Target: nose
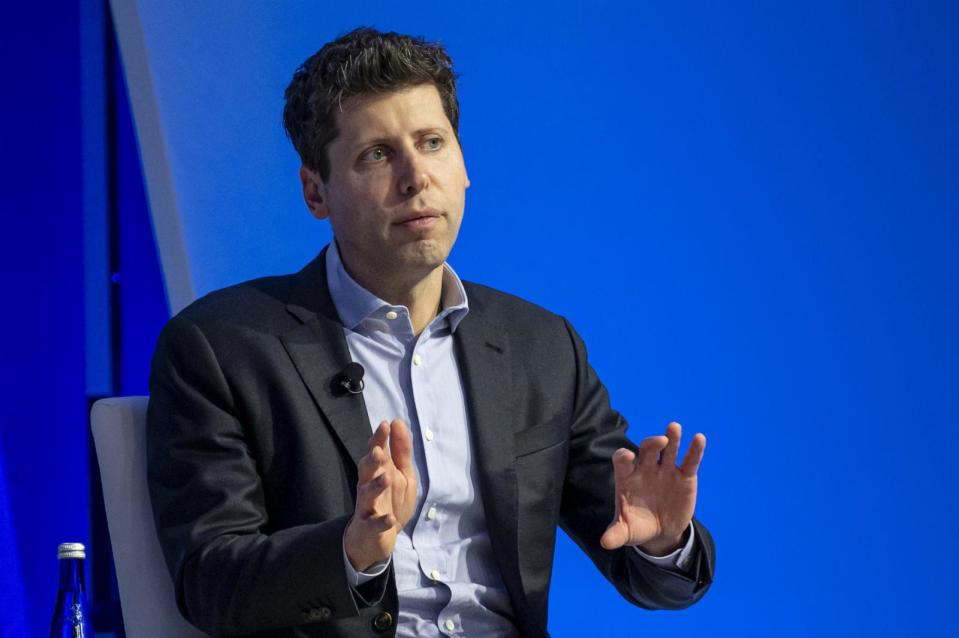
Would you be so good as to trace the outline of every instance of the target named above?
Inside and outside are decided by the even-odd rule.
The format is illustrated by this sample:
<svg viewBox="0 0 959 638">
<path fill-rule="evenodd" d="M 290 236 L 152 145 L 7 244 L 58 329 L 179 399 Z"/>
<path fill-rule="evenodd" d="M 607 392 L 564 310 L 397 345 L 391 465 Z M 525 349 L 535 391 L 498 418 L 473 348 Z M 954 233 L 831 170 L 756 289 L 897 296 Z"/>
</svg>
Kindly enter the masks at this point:
<svg viewBox="0 0 959 638">
<path fill-rule="evenodd" d="M 409 197 L 417 194 L 424 190 L 428 189 L 431 181 L 422 158 L 421 159 L 415 151 L 407 154 L 402 166 L 399 177 L 398 186 L 402 195 Z"/>
</svg>

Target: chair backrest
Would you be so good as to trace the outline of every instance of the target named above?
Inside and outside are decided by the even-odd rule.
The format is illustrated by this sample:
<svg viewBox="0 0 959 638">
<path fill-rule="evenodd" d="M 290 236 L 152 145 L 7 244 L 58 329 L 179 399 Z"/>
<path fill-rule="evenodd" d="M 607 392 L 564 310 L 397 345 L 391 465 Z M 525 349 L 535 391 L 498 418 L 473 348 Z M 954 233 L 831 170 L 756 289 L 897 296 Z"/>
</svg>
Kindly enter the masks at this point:
<svg viewBox="0 0 959 638">
<path fill-rule="evenodd" d="M 100 471 L 126 635 L 132 638 L 201 638 L 206 636 L 183 619 L 176 605 L 173 584 L 165 563 L 154 526 L 146 479 L 145 441 L 147 397 L 122 397 L 98 400 L 91 410 L 92 428 Z"/>
</svg>

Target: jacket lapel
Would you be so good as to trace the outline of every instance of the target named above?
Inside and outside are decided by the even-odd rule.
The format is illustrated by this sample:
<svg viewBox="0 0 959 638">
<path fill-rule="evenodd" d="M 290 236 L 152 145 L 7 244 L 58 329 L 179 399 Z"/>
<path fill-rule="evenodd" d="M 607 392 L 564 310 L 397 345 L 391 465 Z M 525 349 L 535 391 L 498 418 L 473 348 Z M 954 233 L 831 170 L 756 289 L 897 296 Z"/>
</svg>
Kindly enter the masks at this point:
<svg viewBox="0 0 959 638">
<path fill-rule="evenodd" d="M 470 420 L 473 443 L 479 468 L 480 483 L 488 530 L 497 564 L 512 601 L 517 622 L 523 623 L 527 607 L 519 567 L 517 531 L 518 519 L 518 500 L 516 475 L 514 465 L 514 425 L 512 421 L 513 387 L 507 336 L 503 329 L 484 320 L 480 309 L 473 306 L 471 297 L 471 310 L 457 327 L 454 337 Z"/>
<path fill-rule="evenodd" d="M 351 360 L 343 329 L 328 290 L 325 263 L 326 248 L 320 255 L 299 272 L 294 279 L 287 310 L 301 321 L 300 325 L 279 337 L 304 383 L 325 419 L 355 463 L 366 454 L 370 432 L 366 407 L 361 394 L 354 395 L 335 393 L 333 382 Z"/>
<path fill-rule="evenodd" d="M 524 627 L 529 616 L 519 568 L 518 539 L 518 502 L 512 412 L 514 398 L 507 334 L 502 327 L 491 324 L 482 317 L 482 309 L 471 304 L 471 309 L 453 334 L 468 408 L 488 529 L 497 564 L 512 601 L 517 622 Z M 325 250 L 296 275 L 287 310 L 301 321 L 300 325 L 281 336 L 281 341 L 322 414 L 355 463 L 366 454 L 370 430 L 366 407 L 361 394 L 342 396 L 333 392 L 333 381 L 351 360 L 343 329 L 327 287 Z"/>
</svg>

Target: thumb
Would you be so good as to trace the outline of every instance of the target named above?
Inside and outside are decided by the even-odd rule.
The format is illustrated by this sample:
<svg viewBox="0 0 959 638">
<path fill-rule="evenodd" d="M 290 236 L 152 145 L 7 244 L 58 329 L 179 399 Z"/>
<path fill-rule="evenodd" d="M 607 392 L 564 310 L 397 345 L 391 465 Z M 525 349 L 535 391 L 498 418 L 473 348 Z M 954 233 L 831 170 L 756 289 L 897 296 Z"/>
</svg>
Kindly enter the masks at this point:
<svg viewBox="0 0 959 638">
<path fill-rule="evenodd" d="M 624 505 L 625 497 L 621 495 L 617 502 L 617 511 L 614 519 L 609 525 L 600 540 L 601 546 L 605 549 L 609 550 L 616 549 L 624 545 L 628 541 L 629 535 L 628 527 L 620 514 Z"/>
<path fill-rule="evenodd" d="M 601 546 L 605 549 L 610 550 L 616 549 L 623 546 L 628 539 L 628 532 L 627 525 L 621 520 L 617 520 L 611 523 L 600 539 Z"/>
</svg>

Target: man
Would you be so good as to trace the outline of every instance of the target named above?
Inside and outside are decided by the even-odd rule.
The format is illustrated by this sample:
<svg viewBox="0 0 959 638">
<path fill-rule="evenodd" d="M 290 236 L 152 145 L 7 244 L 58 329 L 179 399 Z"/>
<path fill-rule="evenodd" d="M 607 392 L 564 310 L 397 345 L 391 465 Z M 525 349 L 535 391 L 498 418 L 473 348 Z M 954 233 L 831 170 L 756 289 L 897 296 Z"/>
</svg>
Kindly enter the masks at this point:
<svg viewBox="0 0 959 638">
<path fill-rule="evenodd" d="M 409 636 L 545 636 L 548 591 L 557 523 L 564 527 L 626 599 L 648 608 L 683 608 L 699 599 L 711 583 L 714 559 L 710 534 L 692 517 L 705 438 L 697 433 L 678 467 L 679 424 L 634 446 L 624 435 L 626 426 L 588 363 L 582 341 L 564 319 L 514 297 L 460 280 L 446 262 L 460 226 L 469 183 L 458 139 L 458 108 L 450 59 L 442 48 L 408 36 L 359 29 L 328 44 L 298 69 L 286 93 L 285 126 L 304 163 L 300 173 L 305 201 L 315 218 L 330 220 L 335 241 L 297 275 L 259 279 L 208 295 L 172 319 L 160 337 L 153 366 L 149 415 L 149 480 L 158 530 L 184 616 L 214 635 Z"/>
</svg>

